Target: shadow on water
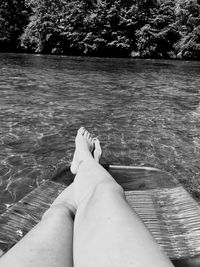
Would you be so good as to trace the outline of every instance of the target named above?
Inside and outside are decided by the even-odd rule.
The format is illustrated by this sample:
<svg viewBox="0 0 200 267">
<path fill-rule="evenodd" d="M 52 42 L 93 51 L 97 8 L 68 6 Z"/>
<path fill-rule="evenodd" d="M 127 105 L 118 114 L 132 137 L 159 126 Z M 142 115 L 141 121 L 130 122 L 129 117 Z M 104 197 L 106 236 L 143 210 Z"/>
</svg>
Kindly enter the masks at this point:
<svg viewBox="0 0 200 267">
<path fill-rule="evenodd" d="M 44 179 L 50 179 L 62 172 L 71 161 L 74 148 L 74 139 L 77 128 L 83 125 L 96 136 L 100 138 L 103 149 L 103 163 L 110 164 L 149 166 L 160 168 L 170 173 L 183 183 L 194 196 L 199 197 L 200 151 L 200 103 L 199 74 L 200 62 L 149 60 L 116 59 L 46 56 L 38 56 L 14 54 L 1 54 L 0 77 L 0 188 L 1 192 L 0 212 L 4 211 L 8 206 L 19 199 L 39 184 Z"/>
</svg>

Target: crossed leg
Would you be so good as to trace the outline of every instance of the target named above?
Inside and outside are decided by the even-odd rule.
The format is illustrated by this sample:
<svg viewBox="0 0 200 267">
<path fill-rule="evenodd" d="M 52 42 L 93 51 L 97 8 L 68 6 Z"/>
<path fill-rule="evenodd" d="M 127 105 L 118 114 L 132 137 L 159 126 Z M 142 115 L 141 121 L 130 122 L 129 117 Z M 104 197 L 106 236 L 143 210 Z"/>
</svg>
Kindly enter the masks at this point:
<svg viewBox="0 0 200 267">
<path fill-rule="evenodd" d="M 120 267 L 148 267 L 169 267 L 173 265 L 160 249 L 150 233 L 146 228 L 135 212 L 130 207 L 125 198 L 123 189 L 121 187 L 104 168 L 95 161 L 90 152 L 90 149 L 86 149 L 85 145 L 89 139 L 88 132 L 83 129 L 78 132 L 76 139 L 76 162 L 80 162 L 77 165 L 76 175 L 74 182 L 74 196 L 75 202 L 78 208 L 76 212 L 74 227 L 74 243 L 73 247 L 74 259 L 74 265 L 77 267 L 107 267 L 111 266 Z"/>
<path fill-rule="evenodd" d="M 168 267 L 173 266 L 169 260 L 160 249 L 149 232 L 145 227 L 136 214 L 130 207 L 126 201 L 123 190 L 115 181 L 111 176 L 98 162 L 101 151 L 98 141 L 95 144 L 96 151 L 92 154 L 94 142 L 89 133 L 84 128 L 80 128 L 76 137 L 76 148 L 73 161 L 71 168 L 72 172 L 76 174 L 73 184 L 61 193 L 49 209 L 44 215 L 40 223 L 31 231 L 16 245 L 7 253 L 1 258 L 0 263 L 2 267 L 10 267 L 14 265 L 18 267 L 48 266 L 67 267 L 106 267 L 110 266 L 121 267 L 139 267 Z"/>
</svg>

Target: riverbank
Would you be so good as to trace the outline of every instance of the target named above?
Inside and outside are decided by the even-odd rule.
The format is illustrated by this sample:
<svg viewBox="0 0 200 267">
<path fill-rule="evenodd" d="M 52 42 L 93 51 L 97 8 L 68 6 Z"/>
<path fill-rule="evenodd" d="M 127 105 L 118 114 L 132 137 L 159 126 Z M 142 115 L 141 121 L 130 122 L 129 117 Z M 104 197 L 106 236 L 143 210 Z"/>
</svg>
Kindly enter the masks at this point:
<svg viewBox="0 0 200 267">
<path fill-rule="evenodd" d="M 42 57 L 49 56 L 54 56 L 70 58 L 84 58 L 89 60 L 90 59 L 92 60 L 96 58 L 98 60 L 119 60 L 126 60 L 130 59 L 141 60 L 150 60 L 170 61 L 174 61 L 187 62 L 191 61 L 196 62 L 194 61 L 199 62 L 200 59 L 191 58 L 186 60 L 180 54 L 178 55 L 173 54 L 171 57 L 165 57 L 167 58 L 159 57 L 160 56 L 153 58 L 155 57 L 140 57 L 140 54 L 135 52 L 134 52 L 129 56 L 122 56 L 124 57 L 116 56 L 99 56 L 91 55 L 93 56 L 83 55 L 64 54 L 44 53 L 37 53 L 29 52 L 22 50 L 16 50 L 8 51 L 4 50 L 6 51 L 0 52 L 0 54 L 1 54 L 7 55 L 5 54 L 12 55 L 12 54 L 19 55 Z"/>
</svg>

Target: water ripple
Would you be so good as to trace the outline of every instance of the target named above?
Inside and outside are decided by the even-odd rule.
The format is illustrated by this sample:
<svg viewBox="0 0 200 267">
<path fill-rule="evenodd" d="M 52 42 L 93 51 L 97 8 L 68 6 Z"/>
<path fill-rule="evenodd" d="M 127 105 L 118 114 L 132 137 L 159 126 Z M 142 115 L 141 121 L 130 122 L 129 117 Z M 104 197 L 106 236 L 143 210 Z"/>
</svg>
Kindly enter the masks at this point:
<svg viewBox="0 0 200 267">
<path fill-rule="evenodd" d="M 200 63 L 194 62 L 139 60 L 56 57 L 44 56 L 38 57 L 29 55 L 1 54 L 0 79 L 0 188 L 1 192 L 0 201 L 0 212 L 4 211 L 9 205 L 15 202 L 40 183 L 44 179 L 48 179 L 52 177 L 71 161 L 74 148 L 74 137 L 76 130 L 79 126 L 84 125 L 100 138 L 104 153 L 102 161 L 108 164 L 144 165 L 157 167 L 168 171 L 181 181 L 194 196 L 199 197 L 200 193 L 199 177 L 200 171 L 200 104 L 199 73 Z"/>
</svg>

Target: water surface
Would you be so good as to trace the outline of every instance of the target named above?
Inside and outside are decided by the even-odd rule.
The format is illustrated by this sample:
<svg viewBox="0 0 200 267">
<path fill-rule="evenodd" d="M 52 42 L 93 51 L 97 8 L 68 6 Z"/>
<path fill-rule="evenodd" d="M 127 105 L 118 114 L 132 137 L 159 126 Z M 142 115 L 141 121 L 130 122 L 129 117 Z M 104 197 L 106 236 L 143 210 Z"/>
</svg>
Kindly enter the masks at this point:
<svg viewBox="0 0 200 267">
<path fill-rule="evenodd" d="M 103 162 L 107 164 L 120 164 L 158 167 L 171 173 L 185 185 L 189 192 L 196 196 L 200 196 L 200 74 L 200 63 L 196 62 L 153 60 L 114 59 L 80 58 L 50 56 L 38 56 L 14 54 L 0 54 L 0 197 L 0 212 L 4 211 L 9 205 L 15 202 L 36 186 L 44 179 L 51 179 L 61 167 L 69 165 L 74 149 L 74 138 L 77 128 L 83 125 L 90 131 L 100 138 L 103 149 Z"/>
</svg>

